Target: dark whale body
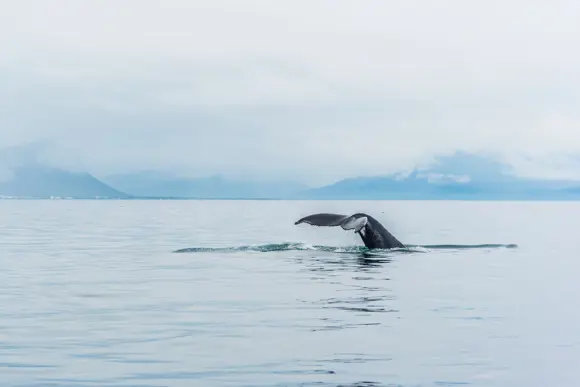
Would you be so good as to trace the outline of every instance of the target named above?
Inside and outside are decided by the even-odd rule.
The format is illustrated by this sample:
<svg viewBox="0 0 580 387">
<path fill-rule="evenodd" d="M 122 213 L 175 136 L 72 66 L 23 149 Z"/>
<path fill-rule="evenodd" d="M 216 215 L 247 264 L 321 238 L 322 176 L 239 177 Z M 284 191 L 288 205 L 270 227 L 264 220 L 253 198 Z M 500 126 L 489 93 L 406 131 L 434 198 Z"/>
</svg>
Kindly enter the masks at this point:
<svg viewBox="0 0 580 387">
<path fill-rule="evenodd" d="M 383 227 L 381 223 L 371 216 L 364 213 L 358 213 L 351 215 L 347 215 L 328 213 L 320 213 L 307 216 L 300 219 L 294 223 L 296 225 L 306 223 L 315 226 L 321 226 L 332 227 L 339 226 L 346 230 L 353 230 L 360 235 L 365 246 L 370 249 L 381 249 L 402 248 L 406 247 L 387 230 Z"/>
</svg>

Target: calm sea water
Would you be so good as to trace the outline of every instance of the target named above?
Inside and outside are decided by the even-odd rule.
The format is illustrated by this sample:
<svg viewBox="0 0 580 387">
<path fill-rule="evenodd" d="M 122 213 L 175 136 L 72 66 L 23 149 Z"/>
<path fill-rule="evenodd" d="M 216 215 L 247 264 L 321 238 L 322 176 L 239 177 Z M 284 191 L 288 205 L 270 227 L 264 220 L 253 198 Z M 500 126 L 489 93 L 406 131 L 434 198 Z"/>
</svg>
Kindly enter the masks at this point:
<svg viewBox="0 0 580 387">
<path fill-rule="evenodd" d="M 580 203 L 310 201 L 0 201 L 0 386 L 430 386 L 580 386 L 580 238 Z M 365 252 L 357 235 L 340 229 L 292 225 L 300 216 L 321 211 L 348 213 L 363 210 L 375 216 L 404 243 L 419 245 L 453 245 L 446 248 L 413 249 L 406 252 Z M 495 246 L 467 248 L 479 244 L 517 244 L 517 249 Z M 195 248 L 186 254 L 173 251 L 185 248 Z"/>
</svg>

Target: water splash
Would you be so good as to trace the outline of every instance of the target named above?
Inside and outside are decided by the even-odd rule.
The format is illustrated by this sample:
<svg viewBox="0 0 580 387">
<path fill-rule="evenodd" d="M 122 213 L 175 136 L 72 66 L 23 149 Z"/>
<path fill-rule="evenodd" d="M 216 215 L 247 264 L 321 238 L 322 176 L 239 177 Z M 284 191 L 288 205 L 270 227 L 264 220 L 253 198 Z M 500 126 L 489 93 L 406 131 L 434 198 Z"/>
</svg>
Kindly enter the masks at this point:
<svg viewBox="0 0 580 387">
<path fill-rule="evenodd" d="M 314 245 L 302 243 L 291 243 L 268 244 L 247 245 L 228 247 L 192 247 L 175 250 L 174 253 L 199 253 L 208 252 L 213 253 L 218 252 L 222 253 L 227 252 L 270 252 L 293 251 L 316 251 L 336 253 L 345 253 L 380 252 L 398 252 L 423 253 L 435 250 L 451 250 L 474 249 L 505 248 L 517 248 L 517 244 L 489 244 L 467 245 L 455 245 L 451 244 L 443 245 L 409 245 L 405 248 L 383 249 L 375 249 L 371 250 L 364 246 L 332 246 Z"/>
</svg>

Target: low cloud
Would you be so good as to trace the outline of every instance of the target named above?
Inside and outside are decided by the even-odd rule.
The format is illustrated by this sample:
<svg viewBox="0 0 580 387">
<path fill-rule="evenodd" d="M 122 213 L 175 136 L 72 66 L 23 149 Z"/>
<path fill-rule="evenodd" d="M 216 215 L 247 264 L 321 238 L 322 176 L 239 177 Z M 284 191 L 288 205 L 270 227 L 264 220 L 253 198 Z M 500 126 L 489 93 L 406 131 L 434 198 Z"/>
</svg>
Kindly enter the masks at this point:
<svg viewBox="0 0 580 387">
<path fill-rule="evenodd" d="M 3 165 L 0 162 L 0 182 L 3 182 L 11 180 L 13 176 L 12 169 L 7 166 Z"/>
<path fill-rule="evenodd" d="M 0 34 L 14 38 L 1 40 L 0 77 L 0 143 L 9 146 L 47 138 L 55 144 L 53 162 L 73 168 L 85 168 L 99 175 L 141 169 L 170 169 L 192 177 L 219 174 L 236 177 L 291 178 L 319 185 L 347 176 L 385 174 L 432 162 L 435 157 L 460 150 L 489 154 L 514 166 L 519 174 L 548 176 L 574 174 L 575 158 L 580 152 L 580 56 L 574 48 L 580 28 L 576 20 L 580 5 L 571 2 L 505 1 L 439 3 L 430 1 L 353 3 L 344 1 L 299 1 L 283 4 L 262 1 L 168 2 L 137 1 L 85 3 L 59 0 L 49 3 L 38 2 L 33 9 L 21 2 L 10 3 L 0 17 Z"/>
</svg>

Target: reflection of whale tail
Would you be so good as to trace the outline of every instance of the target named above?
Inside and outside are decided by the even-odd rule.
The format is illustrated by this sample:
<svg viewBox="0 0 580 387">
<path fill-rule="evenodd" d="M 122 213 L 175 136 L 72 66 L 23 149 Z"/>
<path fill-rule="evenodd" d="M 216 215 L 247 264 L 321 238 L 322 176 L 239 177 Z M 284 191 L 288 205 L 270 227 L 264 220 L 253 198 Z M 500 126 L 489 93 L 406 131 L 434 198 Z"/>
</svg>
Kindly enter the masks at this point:
<svg viewBox="0 0 580 387">
<path fill-rule="evenodd" d="M 358 233 L 367 224 L 368 220 L 366 216 L 359 214 L 351 215 L 347 215 L 327 213 L 320 213 L 318 214 L 314 214 L 301 218 L 293 224 L 297 225 L 301 223 L 306 223 L 315 226 L 323 226 L 332 227 L 339 226 L 345 230 L 353 230 Z"/>
</svg>

